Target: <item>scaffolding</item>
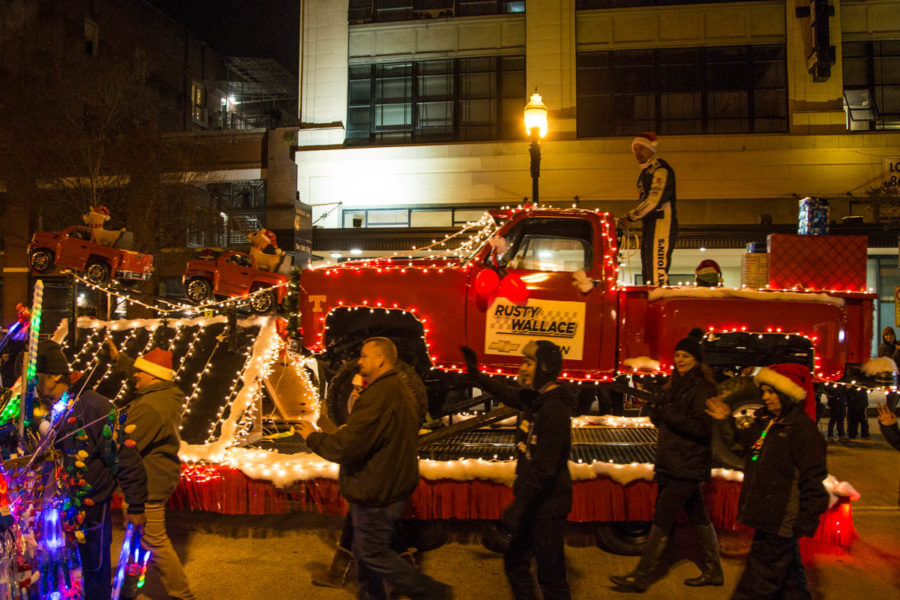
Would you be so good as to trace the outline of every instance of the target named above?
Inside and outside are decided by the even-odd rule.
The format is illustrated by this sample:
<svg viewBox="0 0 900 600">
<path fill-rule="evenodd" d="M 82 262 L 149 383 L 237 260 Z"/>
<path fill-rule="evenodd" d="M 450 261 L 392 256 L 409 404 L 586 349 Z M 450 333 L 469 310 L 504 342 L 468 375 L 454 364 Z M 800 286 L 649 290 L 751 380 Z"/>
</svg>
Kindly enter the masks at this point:
<svg viewBox="0 0 900 600">
<path fill-rule="evenodd" d="M 298 85 L 297 78 L 273 59 L 241 57 L 225 57 L 223 79 L 218 80 L 217 85 L 226 94 L 222 101 L 221 128 L 226 129 L 271 128 L 297 125 Z"/>
</svg>

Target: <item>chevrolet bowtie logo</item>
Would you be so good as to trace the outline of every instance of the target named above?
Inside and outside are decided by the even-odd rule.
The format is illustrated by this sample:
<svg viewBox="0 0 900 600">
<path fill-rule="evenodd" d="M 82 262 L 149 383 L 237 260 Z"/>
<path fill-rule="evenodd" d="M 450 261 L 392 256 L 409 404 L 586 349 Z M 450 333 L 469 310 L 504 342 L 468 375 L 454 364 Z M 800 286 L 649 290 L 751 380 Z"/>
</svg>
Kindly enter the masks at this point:
<svg viewBox="0 0 900 600">
<path fill-rule="evenodd" d="M 489 346 L 488 350 L 493 351 L 500 353 L 513 353 L 517 351 L 521 344 L 505 340 L 500 341 L 495 341 Z"/>
</svg>

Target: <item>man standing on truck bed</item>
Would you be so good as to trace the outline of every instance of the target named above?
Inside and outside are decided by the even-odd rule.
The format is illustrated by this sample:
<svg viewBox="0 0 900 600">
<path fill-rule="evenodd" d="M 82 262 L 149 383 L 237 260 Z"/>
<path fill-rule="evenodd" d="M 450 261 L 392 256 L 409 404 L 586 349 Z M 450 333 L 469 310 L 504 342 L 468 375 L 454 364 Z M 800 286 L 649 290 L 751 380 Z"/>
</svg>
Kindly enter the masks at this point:
<svg viewBox="0 0 900 600">
<path fill-rule="evenodd" d="M 671 255 L 677 240 L 676 185 L 674 172 L 667 162 L 656 156 L 658 140 L 655 132 L 643 132 L 632 140 L 632 150 L 642 169 L 637 182 L 639 193 L 639 203 L 624 216 L 620 218 L 618 224 L 620 228 L 625 228 L 638 221 L 642 221 L 641 257 L 643 281 L 644 285 L 666 285 L 668 281 L 668 270 L 671 260 Z"/>
</svg>

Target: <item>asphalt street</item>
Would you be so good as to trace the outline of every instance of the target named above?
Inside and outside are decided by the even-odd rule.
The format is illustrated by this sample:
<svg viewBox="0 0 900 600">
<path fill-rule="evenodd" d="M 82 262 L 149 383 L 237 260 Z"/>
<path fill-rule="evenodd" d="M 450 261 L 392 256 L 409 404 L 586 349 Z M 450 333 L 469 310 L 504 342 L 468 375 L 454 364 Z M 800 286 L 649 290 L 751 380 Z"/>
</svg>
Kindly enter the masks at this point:
<svg viewBox="0 0 900 600">
<path fill-rule="evenodd" d="M 341 590 L 316 587 L 310 583 L 310 573 L 329 564 L 342 520 L 311 513 L 258 517 L 238 517 L 201 513 L 171 513 L 169 520 L 170 535 L 183 561 L 197 599 L 353 599 L 355 590 L 351 585 Z M 900 509 L 898 505 L 900 455 L 881 438 L 876 421 L 872 419 L 872 439 L 833 443 L 828 448 L 829 473 L 852 483 L 862 496 L 853 506 L 854 521 L 860 537 L 849 550 L 803 544 L 803 552 L 813 598 L 825 600 L 900 600 Z M 454 585 L 457 599 L 510 599 L 500 557 L 483 549 L 478 540 L 477 527 L 470 523 L 449 526 L 449 542 L 421 556 L 421 568 L 431 576 Z M 628 572 L 637 559 L 609 554 L 594 545 L 590 529 L 572 526 L 567 545 L 568 572 L 573 598 L 586 599 L 637 596 L 614 591 L 606 575 Z M 666 576 L 640 597 L 650 599 L 690 598 L 697 600 L 729 597 L 744 565 L 737 559 L 723 559 L 726 581 L 724 588 L 687 588 L 681 581 L 698 573 L 696 566 L 685 557 L 692 542 L 683 530 L 674 535 L 675 560 Z M 167 596 L 152 572 L 140 598 L 164 600 Z M 113 546 L 114 558 L 122 536 L 118 531 Z"/>
</svg>

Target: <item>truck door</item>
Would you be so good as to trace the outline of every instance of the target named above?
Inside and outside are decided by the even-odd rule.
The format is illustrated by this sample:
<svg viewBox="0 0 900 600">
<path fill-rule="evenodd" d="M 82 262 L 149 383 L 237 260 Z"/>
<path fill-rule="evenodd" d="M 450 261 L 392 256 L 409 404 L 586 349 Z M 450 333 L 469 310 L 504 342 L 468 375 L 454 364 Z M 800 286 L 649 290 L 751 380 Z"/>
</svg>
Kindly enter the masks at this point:
<svg viewBox="0 0 900 600">
<path fill-rule="evenodd" d="M 252 280 L 252 275 L 254 271 L 251 260 L 248 256 L 237 253 L 233 253 L 223 260 L 219 268 L 218 279 L 218 284 L 216 288 L 216 293 L 227 296 L 240 296 L 249 293 L 250 284 Z"/>
<path fill-rule="evenodd" d="M 519 277 L 527 284 L 527 300 L 517 303 L 495 293 L 480 297 L 472 285 L 467 299 L 467 339 L 490 366 L 516 368 L 521 361 L 523 347 L 531 340 L 549 340 L 562 348 L 565 368 L 573 378 L 601 370 L 601 342 L 604 332 L 606 285 L 600 283 L 584 293 L 573 284 L 574 273 L 582 270 L 590 278 L 603 282 L 604 243 L 597 224 L 593 220 L 577 217 L 533 217 L 516 224 L 498 245 L 497 261 L 505 275 Z M 484 270 L 492 259 L 489 255 L 474 271 Z M 615 330 L 611 327 L 607 333 L 613 334 Z"/>
<path fill-rule="evenodd" d="M 56 260 L 59 267 L 80 270 L 84 270 L 93 246 L 91 239 L 91 233 L 89 229 L 81 227 L 75 227 L 64 234 L 60 241 L 60 249 Z"/>
</svg>

